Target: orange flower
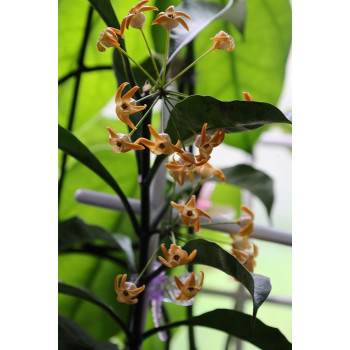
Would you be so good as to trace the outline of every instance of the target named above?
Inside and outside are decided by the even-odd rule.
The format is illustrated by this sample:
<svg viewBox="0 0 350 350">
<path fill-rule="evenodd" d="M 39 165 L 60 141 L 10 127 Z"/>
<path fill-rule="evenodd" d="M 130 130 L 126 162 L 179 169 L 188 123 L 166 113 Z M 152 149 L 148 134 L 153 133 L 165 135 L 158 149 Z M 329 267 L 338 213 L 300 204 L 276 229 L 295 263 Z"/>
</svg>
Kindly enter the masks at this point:
<svg viewBox="0 0 350 350">
<path fill-rule="evenodd" d="M 113 147 L 114 154 L 115 153 L 125 153 L 131 150 L 141 150 L 145 148 L 143 146 L 138 144 L 139 143 L 139 139 L 134 142 L 132 142 L 129 135 L 120 133 L 115 133 L 115 131 L 108 126 L 106 128 L 109 132 L 110 133 L 109 138 L 109 142 Z"/>
<path fill-rule="evenodd" d="M 117 299 L 119 302 L 129 304 L 129 305 L 138 303 L 138 299 L 131 299 L 134 297 L 139 294 L 145 289 L 145 284 L 141 287 L 137 288 L 135 284 L 131 282 L 126 282 L 127 274 L 121 275 L 123 274 L 118 274 L 116 278 L 115 279 L 114 285 L 115 291 L 118 295 Z M 118 286 L 121 276 L 122 280 L 119 286 Z"/>
<path fill-rule="evenodd" d="M 150 1 L 148 0 L 143 0 L 139 2 L 129 10 L 128 15 L 124 17 L 121 23 L 121 27 L 120 34 L 122 38 L 126 27 L 126 29 L 129 29 L 129 25 L 133 28 L 140 29 L 142 28 L 145 22 L 146 18 L 143 12 L 146 11 L 154 10 L 158 10 L 158 8 L 153 6 L 142 6 L 145 4 Z"/>
<path fill-rule="evenodd" d="M 160 12 L 156 17 L 152 24 L 157 24 L 162 25 L 165 29 L 170 30 L 175 28 L 180 24 L 189 32 L 189 28 L 184 20 L 181 16 L 185 17 L 189 20 L 191 20 L 190 16 L 185 13 L 181 11 L 175 11 L 174 8 L 176 8 L 172 5 L 173 6 L 168 7 L 165 12 Z"/>
<path fill-rule="evenodd" d="M 218 129 L 216 131 L 212 136 L 206 133 L 206 131 L 207 123 L 205 123 L 202 128 L 201 135 L 198 135 L 195 142 L 195 146 L 199 148 L 199 152 L 200 154 L 195 158 L 199 161 L 205 159 L 209 160 L 211 156 L 209 156 L 212 152 L 213 148 L 219 146 L 223 141 L 225 136 L 225 132 L 222 128 L 222 130 Z"/>
<path fill-rule="evenodd" d="M 213 51 L 217 50 L 215 49 L 220 49 L 229 51 L 229 52 L 233 50 L 235 47 L 234 41 L 232 36 L 228 35 L 226 32 L 222 31 L 221 31 L 214 36 L 216 37 L 210 38 L 210 40 L 214 40 Z"/>
<path fill-rule="evenodd" d="M 197 168 L 196 169 L 196 170 L 200 176 L 201 179 L 209 179 L 215 176 L 220 178 L 225 184 L 226 180 L 224 173 L 219 169 L 214 167 L 207 162 L 201 166 Z"/>
<path fill-rule="evenodd" d="M 249 208 L 244 205 L 241 205 L 241 210 L 242 210 L 248 214 L 249 215 L 242 215 L 237 222 L 242 228 L 238 231 L 238 235 L 241 236 L 246 236 L 250 234 L 254 231 L 254 224 L 253 222 L 254 218 L 254 214 Z"/>
<path fill-rule="evenodd" d="M 145 138 L 140 138 L 139 140 L 146 146 L 151 150 L 151 152 L 157 155 L 163 154 L 167 154 L 168 155 L 174 153 L 175 151 L 179 152 L 183 152 L 182 151 L 179 147 L 180 145 L 180 141 L 177 142 L 176 145 L 173 145 L 170 138 L 168 134 L 164 133 L 158 134 L 149 123 L 148 127 L 150 131 L 150 132 L 154 137 L 156 142 L 153 142 Z"/>
<path fill-rule="evenodd" d="M 180 291 L 180 292 L 179 296 L 175 299 L 180 300 L 189 300 L 193 298 L 198 292 L 202 287 L 204 280 L 204 272 L 200 271 L 202 275 L 200 283 L 197 284 L 195 277 L 195 273 L 193 271 L 185 283 L 182 283 L 180 279 L 176 276 L 174 276 L 174 279 Z"/>
<path fill-rule="evenodd" d="M 207 158 L 197 163 L 195 157 L 191 152 L 187 152 L 181 151 L 182 153 L 177 152 L 177 154 L 180 158 L 176 162 L 173 157 L 173 162 L 171 163 L 166 163 L 165 165 L 169 170 L 176 171 L 185 172 L 189 172 L 195 169 L 195 167 L 200 166 L 207 162 L 210 158 L 210 156 Z"/>
<path fill-rule="evenodd" d="M 171 170 L 169 168 L 169 173 L 180 186 L 181 186 L 185 183 L 186 177 L 188 174 L 192 183 L 194 180 L 194 170 L 179 170 L 181 171 Z M 174 159 L 174 155 L 173 158 L 173 159 L 170 163 L 166 163 L 171 166 L 174 165 L 182 165 Z M 181 157 L 179 160 L 183 161 Z"/>
<path fill-rule="evenodd" d="M 166 259 L 166 261 L 163 257 L 159 256 L 158 255 L 159 260 L 166 266 L 170 268 L 173 268 L 179 266 L 184 265 L 188 263 L 194 259 L 197 253 L 197 250 L 193 250 L 191 254 L 190 255 L 184 250 L 181 247 L 171 243 L 169 251 L 166 250 L 165 245 L 166 244 L 162 244 L 161 247 L 162 250 Z"/>
<path fill-rule="evenodd" d="M 130 90 L 122 97 L 121 96 L 122 91 L 125 87 L 125 86 L 129 84 L 128 82 L 123 82 L 125 83 L 121 84 L 117 91 L 115 99 L 116 107 L 116 113 L 119 119 L 133 129 L 135 129 L 134 125 L 130 120 L 129 116 L 146 108 L 147 106 L 146 104 L 142 106 L 136 106 L 136 101 L 130 97 L 136 92 L 139 87 L 137 85 Z"/>
<path fill-rule="evenodd" d="M 111 47 L 115 46 L 116 47 L 120 46 L 117 35 L 116 34 L 120 35 L 121 34 L 120 30 L 116 29 L 112 27 L 107 27 L 104 31 L 100 33 L 99 38 L 97 42 L 97 47 L 100 52 L 102 52 L 106 51 L 106 47 Z"/>
<path fill-rule="evenodd" d="M 256 265 L 255 257 L 258 255 L 258 248 L 253 242 L 253 251 L 247 250 L 249 249 L 240 250 L 232 248 L 232 255 L 234 255 L 237 259 L 248 271 L 253 272 L 254 268 Z M 249 248 L 251 247 L 249 243 Z"/>
<path fill-rule="evenodd" d="M 200 228 L 200 216 L 203 216 L 208 217 L 211 223 L 211 218 L 208 214 L 201 210 L 197 208 L 196 209 L 195 202 L 196 196 L 194 195 L 193 194 L 189 202 L 185 205 L 180 205 L 172 201 L 170 203 L 179 213 L 180 218 L 186 226 L 189 226 L 192 221 L 193 227 L 194 225 L 195 232 L 198 232 Z"/>
<path fill-rule="evenodd" d="M 247 92 L 243 92 L 244 97 L 246 101 L 253 101 L 253 99 L 251 95 L 249 95 L 251 94 Z"/>
</svg>

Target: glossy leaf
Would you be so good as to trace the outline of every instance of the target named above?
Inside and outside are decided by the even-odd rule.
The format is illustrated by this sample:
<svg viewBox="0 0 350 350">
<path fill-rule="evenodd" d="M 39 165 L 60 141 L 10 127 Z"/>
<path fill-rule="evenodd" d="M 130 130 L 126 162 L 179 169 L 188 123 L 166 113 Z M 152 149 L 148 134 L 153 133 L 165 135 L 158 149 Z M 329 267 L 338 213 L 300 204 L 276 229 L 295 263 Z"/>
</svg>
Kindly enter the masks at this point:
<svg viewBox="0 0 350 350">
<path fill-rule="evenodd" d="M 292 345 L 278 329 L 267 325 L 257 319 L 253 328 L 251 327 L 252 317 L 241 312 L 233 310 L 221 309 L 217 309 L 189 319 L 153 329 L 145 333 L 144 336 L 147 337 L 160 330 L 183 325 L 194 326 L 200 326 L 207 327 L 219 330 L 249 342 L 265 350 L 286 350 L 292 349 Z"/>
<path fill-rule="evenodd" d="M 71 248 L 78 244 L 93 243 L 96 241 L 102 241 L 115 248 L 121 248 L 124 252 L 127 258 L 129 266 L 135 271 L 135 267 L 134 254 L 130 238 L 124 235 L 111 233 L 99 226 L 89 225 L 79 218 L 77 216 L 70 219 L 59 223 L 58 228 L 58 250 L 61 251 Z"/>
<path fill-rule="evenodd" d="M 257 129 L 265 125 L 275 123 L 291 123 L 278 108 L 270 104 L 261 102 L 241 101 L 237 100 L 233 101 L 221 101 L 209 96 L 194 95 L 189 97 L 177 104 L 171 113 L 171 118 L 165 131 L 170 135 L 172 140 L 182 139 L 187 144 L 193 142 L 197 134 L 200 134 L 203 124 L 207 122 L 207 131 L 213 131 L 217 129 L 224 129 L 226 133 L 235 133 Z"/>
<path fill-rule="evenodd" d="M 175 10 L 178 11 L 183 11 L 191 17 L 190 21 L 185 20 L 190 28 L 189 32 L 180 25 L 171 31 L 170 34 L 171 41 L 169 46 L 168 63 L 170 63 L 179 51 L 192 40 L 207 26 L 231 7 L 233 3 L 233 0 L 229 0 L 224 8 L 220 4 L 212 2 L 192 1 L 186 1 L 181 3 Z"/>
<path fill-rule="evenodd" d="M 101 163 L 86 146 L 82 143 L 70 132 L 59 125 L 58 126 L 58 145 L 61 150 L 72 156 L 85 165 L 102 178 L 120 197 L 131 220 L 133 224 L 135 231 L 138 232 L 138 224 L 134 213 L 126 197 L 121 189 L 115 180 Z"/>
<path fill-rule="evenodd" d="M 251 273 L 232 255 L 215 243 L 210 242 L 202 239 L 195 239 L 188 242 L 183 248 L 189 253 L 196 249 L 197 249 L 197 254 L 195 260 L 191 263 L 207 265 L 218 269 L 239 280 L 247 289 L 251 295 L 253 300 L 253 319 L 255 319 L 258 309 L 266 299 L 271 290 L 270 278 L 252 273 Z"/>
<path fill-rule="evenodd" d="M 83 287 L 75 287 L 64 283 L 59 281 L 58 284 L 58 292 L 78 298 L 85 300 L 98 306 L 108 313 L 119 325 L 128 335 L 128 331 L 127 327 L 120 317 L 114 311 L 111 306 L 108 305 L 103 301 L 94 295 L 87 289 Z"/>
<path fill-rule="evenodd" d="M 93 337 L 74 321 L 68 318 L 58 314 L 58 349 L 61 350 L 118 350 L 118 346 L 109 342 L 100 342 L 96 341 Z"/>
<path fill-rule="evenodd" d="M 258 170 L 253 167 L 249 165 L 244 164 L 240 164 L 233 167 L 222 169 L 220 169 L 224 172 L 227 182 L 231 184 L 248 190 L 262 201 L 266 208 L 268 215 L 270 215 L 274 199 L 273 184 L 273 179 L 262 171 Z M 215 177 L 213 180 L 218 181 Z"/>
</svg>

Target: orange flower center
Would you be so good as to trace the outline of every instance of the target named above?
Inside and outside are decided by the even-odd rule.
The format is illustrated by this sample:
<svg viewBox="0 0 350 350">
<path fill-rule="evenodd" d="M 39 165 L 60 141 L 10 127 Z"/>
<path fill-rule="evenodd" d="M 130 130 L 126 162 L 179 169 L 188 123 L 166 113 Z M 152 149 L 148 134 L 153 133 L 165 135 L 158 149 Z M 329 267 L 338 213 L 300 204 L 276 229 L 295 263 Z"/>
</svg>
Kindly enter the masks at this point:
<svg viewBox="0 0 350 350">
<path fill-rule="evenodd" d="M 128 107 L 129 106 L 125 103 L 122 103 L 121 106 L 122 109 L 127 109 Z"/>
<path fill-rule="evenodd" d="M 207 144 L 206 144 L 202 147 L 205 148 L 207 148 L 211 145 Z"/>
<path fill-rule="evenodd" d="M 164 149 L 165 147 L 164 143 L 161 143 L 157 146 L 161 149 Z"/>
<path fill-rule="evenodd" d="M 188 210 L 190 211 L 187 211 L 187 214 L 188 216 L 192 216 L 193 215 L 192 211 Z"/>
<path fill-rule="evenodd" d="M 180 257 L 178 256 L 180 255 L 175 255 L 173 259 L 177 261 L 178 261 Z"/>
<path fill-rule="evenodd" d="M 122 146 L 122 142 L 121 141 L 117 141 L 116 144 L 117 147 L 121 147 Z"/>
<path fill-rule="evenodd" d="M 190 292 L 191 292 L 195 289 L 193 287 L 189 287 L 188 290 Z"/>
<path fill-rule="evenodd" d="M 168 14 L 167 16 L 172 19 L 174 18 L 173 14 Z"/>
<path fill-rule="evenodd" d="M 130 295 L 129 294 L 127 291 L 123 291 L 123 295 L 126 296 Z"/>
</svg>

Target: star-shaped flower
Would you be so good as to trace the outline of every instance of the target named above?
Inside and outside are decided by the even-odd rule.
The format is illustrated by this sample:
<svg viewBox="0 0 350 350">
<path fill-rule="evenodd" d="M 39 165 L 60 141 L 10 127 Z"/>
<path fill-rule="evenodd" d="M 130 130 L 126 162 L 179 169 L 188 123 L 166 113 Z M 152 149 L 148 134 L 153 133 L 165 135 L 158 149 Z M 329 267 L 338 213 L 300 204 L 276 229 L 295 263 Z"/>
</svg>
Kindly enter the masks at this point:
<svg viewBox="0 0 350 350">
<path fill-rule="evenodd" d="M 181 150 L 181 153 L 178 152 L 177 154 L 180 158 L 176 161 L 173 157 L 173 162 L 171 163 L 165 163 L 165 165 L 168 169 L 172 171 L 189 172 L 193 171 L 197 166 L 200 166 L 207 162 L 210 158 L 210 156 L 198 162 L 196 160 L 195 156 L 190 152 L 185 152 Z"/>
<path fill-rule="evenodd" d="M 199 148 L 199 155 L 195 157 L 199 161 L 205 159 L 209 160 L 209 156 L 212 152 L 213 148 L 214 148 L 218 146 L 223 142 L 225 135 L 225 131 L 223 130 L 217 129 L 213 135 L 206 133 L 207 123 L 205 123 L 202 128 L 201 134 L 197 136 L 195 143 L 195 146 Z"/>
<path fill-rule="evenodd" d="M 142 110 L 148 106 L 146 104 L 142 106 L 136 106 L 136 101 L 130 97 L 136 92 L 139 87 L 137 85 L 131 89 L 122 97 L 121 96 L 122 91 L 125 87 L 125 86 L 129 84 L 128 82 L 123 82 L 125 83 L 121 84 L 117 91 L 115 99 L 116 107 L 116 113 L 119 119 L 133 129 L 135 129 L 134 125 L 131 121 L 129 117 L 133 114 Z"/>
<path fill-rule="evenodd" d="M 170 268 L 172 268 L 187 264 L 188 263 L 194 259 L 197 253 L 196 249 L 192 251 L 190 255 L 184 250 L 181 247 L 171 243 L 169 251 L 166 250 L 165 245 L 166 244 L 162 244 L 161 247 L 162 250 L 166 259 L 160 256 L 158 256 L 159 260 L 166 266 Z"/>
<path fill-rule="evenodd" d="M 194 170 L 188 170 L 186 169 L 185 171 L 181 170 L 178 171 L 169 169 L 169 173 L 180 186 L 184 185 L 186 178 L 186 177 L 188 174 L 191 181 L 192 183 L 194 180 Z M 176 161 L 174 155 L 173 158 L 171 162 L 167 163 L 169 165 L 181 165 L 180 163 Z M 183 161 L 181 157 L 180 159 Z"/>
<path fill-rule="evenodd" d="M 196 196 L 194 195 L 193 194 L 189 202 L 185 205 L 180 205 L 172 201 L 170 203 L 179 213 L 180 218 L 186 226 L 189 226 L 191 222 L 192 223 L 196 232 L 198 232 L 200 228 L 200 216 L 203 216 L 208 217 L 211 223 L 211 218 L 208 214 L 201 210 L 197 208 L 196 207 L 195 202 Z"/>
<path fill-rule="evenodd" d="M 115 131 L 108 126 L 106 128 L 109 132 L 110 133 L 109 138 L 109 142 L 113 147 L 114 154 L 115 153 L 124 153 L 128 152 L 132 150 L 141 150 L 145 148 L 143 146 L 138 144 L 139 143 L 139 139 L 134 142 L 132 142 L 129 135 L 121 133 L 115 133 Z"/>
<path fill-rule="evenodd" d="M 197 283 L 195 278 L 195 274 L 193 271 L 185 283 L 181 282 L 181 280 L 176 276 L 174 276 L 174 279 L 180 291 L 180 292 L 179 296 L 175 299 L 180 300 L 189 300 L 193 298 L 201 289 L 204 281 L 204 274 L 201 270 L 202 277 L 201 275 L 201 282 Z"/>
<path fill-rule="evenodd" d="M 241 210 L 242 210 L 248 215 L 243 215 L 238 219 L 237 224 L 241 226 L 242 228 L 238 231 L 238 235 L 241 236 L 246 236 L 250 234 L 254 231 L 254 221 L 253 223 L 254 218 L 254 214 L 247 206 L 243 205 L 241 205 Z"/>
<path fill-rule="evenodd" d="M 258 254 L 258 248 L 253 242 L 253 251 L 252 251 L 248 249 L 240 250 L 232 248 L 232 255 L 234 255 L 237 259 L 248 271 L 253 272 L 255 265 L 256 267 L 256 263 L 255 259 Z M 251 247 L 249 243 L 249 248 Z"/>
<path fill-rule="evenodd" d="M 223 31 L 221 31 L 214 36 L 216 37 L 210 38 L 210 40 L 214 40 L 213 51 L 214 51 L 217 49 L 226 50 L 230 52 L 231 51 L 235 48 L 233 37 L 229 35 L 225 32 Z"/>
<path fill-rule="evenodd" d="M 129 305 L 138 303 L 138 299 L 134 299 L 132 298 L 139 294 L 145 289 L 145 285 L 141 286 L 142 287 L 137 288 L 135 284 L 131 282 L 126 282 L 127 276 L 127 274 L 118 274 L 116 278 L 115 279 L 114 285 L 115 291 L 117 294 L 117 299 L 119 302 L 129 304 Z M 119 286 L 119 281 L 121 277 L 123 279 L 122 280 Z"/>
<path fill-rule="evenodd" d="M 146 11 L 154 10 L 158 10 L 158 8 L 153 6 L 142 6 L 145 4 L 150 1 L 148 0 L 143 0 L 139 2 L 129 10 L 128 15 L 124 17 L 121 23 L 121 27 L 120 34 L 122 38 L 126 27 L 126 29 L 129 29 L 129 26 L 136 29 L 141 29 L 143 26 L 145 22 L 146 18 L 143 12 Z"/>
<path fill-rule="evenodd" d="M 189 19 L 187 20 L 191 20 L 191 17 L 185 13 L 181 11 L 175 11 L 175 6 L 172 5 L 167 8 L 165 12 L 160 12 L 156 17 L 152 24 L 157 24 L 162 25 L 165 29 L 170 30 L 175 28 L 180 24 L 188 31 L 189 31 L 189 27 L 188 26 L 182 17 Z"/>
<path fill-rule="evenodd" d="M 201 166 L 196 168 L 196 170 L 198 173 L 201 179 L 209 179 L 215 176 L 219 178 L 220 178 L 225 184 L 226 180 L 224 173 L 219 169 L 214 167 L 207 162 Z"/>
<path fill-rule="evenodd" d="M 183 151 L 179 148 L 180 144 L 180 141 L 177 142 L 176 145 L 172 144 L 171 140 L 168 134 L 164 133 L 158 134 L 149 123 L 148 127 L 150 131 L 150 133 L 154 136 L 155 140 L 155 142 L 153 142 L 145 138 L 141 138 L 139 139 L 143 144 L 149 148 L 151 152 L 157 155 L 163 154 L 167 154 L 167 155 L 171 154 L 175 152 L 181 152 Z"/>
<path fill-rule="evenodd" d="M 100 33 L 99 38 L 97 42 L 97 47 L 100 52 L 102 52 L 106 51 L 106 47 L 116 47 L 120 46 L 117 35 L 115 34 L 121 35 L 121 31 L 112 27 L 107 27 L 104 31 Z"/>
</svg>

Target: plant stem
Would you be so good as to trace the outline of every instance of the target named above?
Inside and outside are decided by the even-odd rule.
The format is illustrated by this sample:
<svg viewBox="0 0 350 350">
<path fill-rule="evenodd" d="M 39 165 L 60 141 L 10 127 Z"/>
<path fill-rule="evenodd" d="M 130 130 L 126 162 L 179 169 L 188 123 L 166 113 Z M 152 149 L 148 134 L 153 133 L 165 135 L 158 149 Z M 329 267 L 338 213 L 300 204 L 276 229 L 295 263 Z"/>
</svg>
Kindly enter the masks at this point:
<svg viewBox="0 0 350 350">
<path fill-rule="evenodd" d="M 166 45 L 165 53 L 164 58 L 163 71 L 162 82 L 162 86 L 164 86 L 165 82 L 166 68 L 168 53 L 169 44 L 170 34 L 170 30 L 167 30 Z"/>
<path fill-rule="evenodd" d="M 138 103 L 149 98 L 154 96 L 158 96 L 160 93 L 159 91 L 155 91 L 157 92 L 148 95 L 137 100 L 136 102 Z"/>
<path fill-rule="evenodd" d="M 171 84 L 173 82 L 180 77 L 194 65 L 200 60 L 210 53 L 212 50 L 212 48 L 209 49 L 209 50 L 204 53 L 198 58 L 183 70 L 175 77 L 163 87 L 165 88 Z"/>
<path fill-rule="evenodd" d="M 146 264 L 143 269 L 140 273 L 136 280 L 134 281 L 135 285 L 146 271 L 149 266 L 154 259 L 159 250 L 159 247 L 153 254 Z"/>
<path fill-rule="evenodd" d="M 136 128 L 132 130 L 129 134 L 130 138 L 133 134 L 141 124 L 143 121 L 148 115 L 152 110 L 152 109 L 158 100 L 159 98 L 158 96 L 153 102 L 152 104 L 147 111 L 140 120 L 135 127 Z"/>
<path fill-rule="evenodd" d="M 160 80 L 160 75 L 155 61 L 150 48 L 148 42 L 144 33 L 143 28 L 140 28 L 140 30 L 141 32 L 147 47 L 150 56 L 156 73 L 159 80 Z"/>
<path fill-rule="evenodd" d="M 125 51 L 119 46 L 116 46 L 117 49 L 131 60 L 149 79 L 153 84 L 159 87 L 158 83 L 154 80 L 150 74 L 138 63 Z"/>
<path fill-rule="evenodd" d="M 166 90 L 166 91 L 168 94 L 177 96 L 185 98 L 189 97 L 189 95 L 176 91 L 170 90 Z"/>
<path fill-rule="evenodd" d="M 228 221 L 226 222 L 220 222 L 208 223 L 204 223 L 200 225 L 202 226 L 211 226 L 216 225 L 231 224 L 238 224 L 238 221 Z"/>
</svg>

